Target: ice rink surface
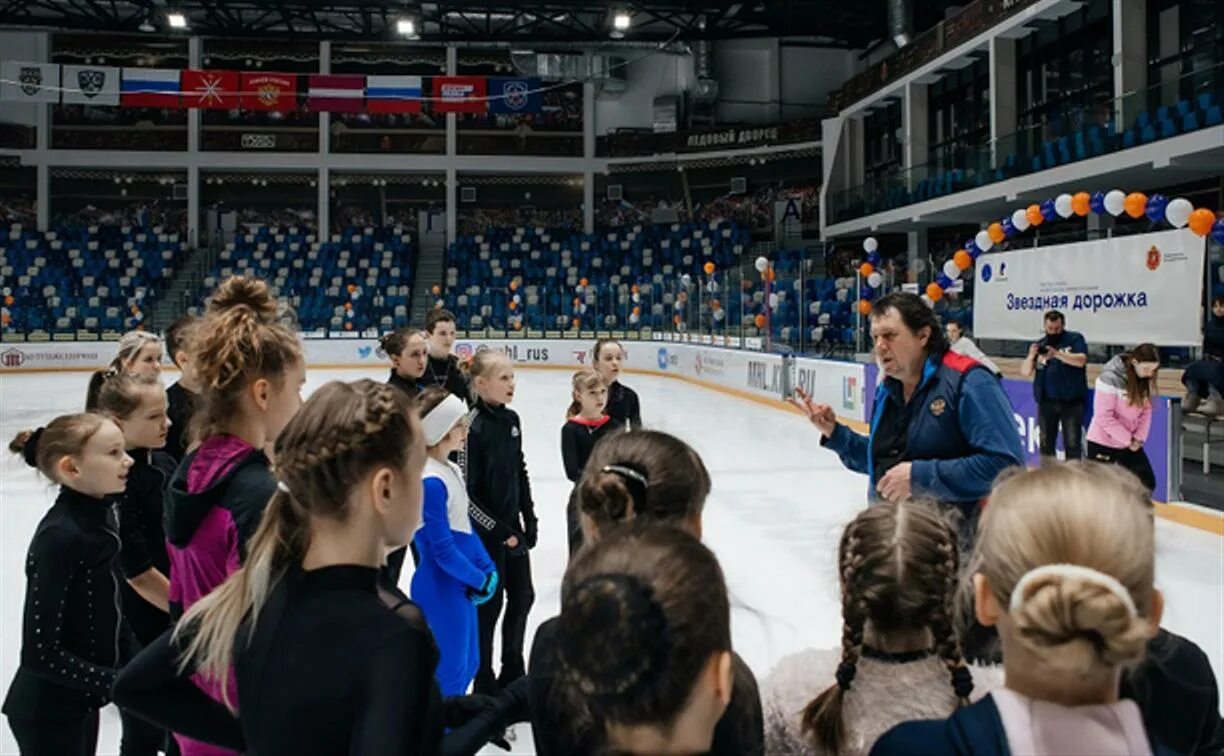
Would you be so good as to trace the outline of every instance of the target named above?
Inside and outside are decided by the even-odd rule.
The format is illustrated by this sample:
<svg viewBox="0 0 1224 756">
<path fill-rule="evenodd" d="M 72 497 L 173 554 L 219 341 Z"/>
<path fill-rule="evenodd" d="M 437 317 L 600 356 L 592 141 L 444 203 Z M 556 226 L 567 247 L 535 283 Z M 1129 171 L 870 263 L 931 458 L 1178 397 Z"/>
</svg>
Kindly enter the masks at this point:
<svg viewBox="0 0 1224 756">
<path fill-rule="evenodd" d="M 640 394 L 645 425 L 681 436 L 701 454 L 713 478 L 713 491 L 704 510 L 704 541 L 718 554 L 732 592 L 734 645 L 762 681 L 779 658 L 806 647 L 837 648 L 840 641 L 840 611 L 835 566 L 836 543 L 841 529 L 866 502 L 866 479 L 843 469 L 836 456 L 818 446 L 816 431 L 800 416 L 668 378 L 630 375 L 624 381 Z M 520 370 L 514 405 L 522 419 L 526 455 L 540 527 L 539 545 L 532 553 L 536 598 L 528 632 L 559 611 L 559 587 L 566 561 L 565 506 L 570 490 L 561 462 L 559 434 L 569 400 L 569 371 Z M 1159 519 L 1157 580 L 1166 597 L 1165 627 L 1197 642 L 1208 654 L 1218 679 L 1224 671 L 1224 538 Z M 54 487 L 37 477 L 18 457 L 5 453 L 0 473 L 0 636 L 0 683 L 6 691 L 19 659 L 25 552 L 32 532 L 54 498 Z M 0 435 L 6 445 L 18 430 L 32 428 L 83 406 L 87 376 L 81 372 L 21 376 L 0 374 Z M 387 377 L 367 370 L 313 370 L 308 375 L 306 394 L 328 381 Z M 119 734 L 118 713 L 111 707 L 104 711 L 98 754 L 117 754 Z M 0 726 L 0 755 L 18 753 L 7 724 Z M 520 726 L 514 753 L 532 753 L 529 733 Z"/>
</svg>

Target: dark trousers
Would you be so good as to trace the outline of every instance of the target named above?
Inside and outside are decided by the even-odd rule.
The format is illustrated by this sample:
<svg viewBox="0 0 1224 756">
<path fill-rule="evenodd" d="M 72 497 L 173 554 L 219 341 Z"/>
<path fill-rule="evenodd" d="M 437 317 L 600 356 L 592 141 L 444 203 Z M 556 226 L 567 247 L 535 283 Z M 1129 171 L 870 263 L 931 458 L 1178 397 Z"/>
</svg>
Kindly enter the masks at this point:
<svg viewBox="0 0 1224 756">
<path fill-rule="evenodd" d="M 141 718 L 121 709 L 120 713 L 122 728 L 119 756 L 155 756 L 160 752 L 177 753 L 174 740 L 163 730 Z M 168 615 L 142 598 L 130 585 L 124 583 L 121 590 L 125 620 L 142 646 L 148 646 L 170 627 L 170 620 Z M 174 750 L 167 750 L 167 743 Z"/>
<path fill-rule="evenodd" d="M 9 718 L 10 727 L 14 735 L 21 756 L 92 756 L 96 753 L 99 725 L 99 710 L 91 709 L 79 718 L 46 721 Z"/>
<path fill-rule="evenodd" d="M 1040 440 L 1040 452 L 1043 457 L 1051 458 L 1056 456 L 1056 444 L 1060 426 L 1062 430 L 1066 461 L 1077 460 L 1083 458 L 1083 423 L 1085 412 L 1085 403 L 1084 399 L 1067 401 L 1045 399 L 1039 404 L 1038 413 Z"/>
<path fill-rule="evenodd" d="M 1224 397 L 1224 362 L 1212 360 L 1200 360 L 1189 364 L 1183 372 L 1182 381 L 1188 391 L 1202 398 L 1208 398 L 1210 388 Z"/>
<path fill-rule="evenodd" d="M 568 552 L 571 561 L 583 544 L 583 536 L 577 502 L 577 490 L 570 495 L 566 510 Z"/>
<path fill-rule="evenodd" d="M 498 682 L 504 685 L 525 674 L 524 647 L 527 619 L 535 598 L 529 553 L 524 553 L 520 556 L 511 555 L 503 543 L 482 534 L 481 539 L 501 578 L 493 599 L 478 607 L 480 662 L 475 680 L 476 692 L 487 692 L 495 689 Z M 501 648 L 501 679 L 494 676 L 492 660 L 493 639 L 499 617 L 502 623 Z M 506 611 L 502 617 L 503 603 Z"/>
<path fill-rule="evenodd" d="M 1142 448 L 1136 451 L 1126 448 L 1119 449 L 1105 446 L 1089 441 L 1087 446 L 1088 458 L 1099 462 L 1119 465 L 1136 475 L 1146 488 L 1150 491 L 1154 491 L 1156 484 L 1154 473 L 1149 460 Z"/>
</svg>

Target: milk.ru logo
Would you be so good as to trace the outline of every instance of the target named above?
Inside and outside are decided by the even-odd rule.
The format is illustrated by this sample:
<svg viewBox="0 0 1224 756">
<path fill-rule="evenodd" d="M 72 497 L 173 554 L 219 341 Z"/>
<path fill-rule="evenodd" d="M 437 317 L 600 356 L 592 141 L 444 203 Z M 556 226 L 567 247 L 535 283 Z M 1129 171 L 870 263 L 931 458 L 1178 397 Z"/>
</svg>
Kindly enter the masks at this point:
<svg viewBox="0 0 1224 756">
<path fill-rule="evenodd" d="M 668 370 L 669 356 L 667 348 L 659 348 L 657 355 L 657 363 L 660 370 Z"/>
<path fill-rule="evenodd" d="M 357 351 L 359 358 L 364 359 L 370 358 L 374 350 L 372 346 L 362 346 L 357 348 Z"/>
<path fill-rule="evenodd" d="M 981 266 L 981 278 L 984 283 L 989 282 L 992 278 L 993 274 L 993 270 L 991 265 L 988 263 Z"/>
</svg>

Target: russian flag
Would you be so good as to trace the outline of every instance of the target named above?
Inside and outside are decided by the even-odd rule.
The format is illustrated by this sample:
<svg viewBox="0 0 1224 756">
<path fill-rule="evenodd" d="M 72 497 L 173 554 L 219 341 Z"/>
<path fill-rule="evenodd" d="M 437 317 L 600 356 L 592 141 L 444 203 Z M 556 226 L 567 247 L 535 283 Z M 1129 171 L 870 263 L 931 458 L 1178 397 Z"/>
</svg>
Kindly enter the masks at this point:
<svg viewBox="0 0 1224 756">
<path fill-rule="evenodd" d="M 308 83 L 307 108 L 312 111 L 341 112 L 353 113 L 360 112 L 362 108 L 366 77 L 361 75 L 310 75 Z"/>
<path fill-rule="evenodd" d="M 367 77 L 366 89 L 367 111 L 373 113 L 420 113 L 422 109 L 422 78 L 418 76 L 372 75 Z"/>
<path fill-rule="evenodd" d="M 121 72 L 120 104 L 126 107 L 180 108 L 180 71 L 173 69 L 125 68 Z"/>
</svg>

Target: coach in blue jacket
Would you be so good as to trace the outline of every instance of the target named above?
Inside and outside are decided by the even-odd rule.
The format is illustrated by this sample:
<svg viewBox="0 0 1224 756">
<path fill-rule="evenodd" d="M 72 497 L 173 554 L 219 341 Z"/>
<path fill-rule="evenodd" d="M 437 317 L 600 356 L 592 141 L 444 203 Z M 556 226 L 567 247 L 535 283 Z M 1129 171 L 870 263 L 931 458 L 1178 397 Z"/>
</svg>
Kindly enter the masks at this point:
<svg viewBox="0 0 1224 756">
<path fill-rule="evenodd" d="M 815 403 L 803 395 L 796 403 L 823 434 L 822 445 L 836 452 L 849 469 L 869 475 L 873 492 L 890 501 L 924 497 L 958 508 L 964 516 L 963 526 L 967 535 L 975 525 L 979 507 L 1001 470 L 1025 463 L 1022 444 L 1013 419 L 1013 411 L 999 382 L 987 369 L 971 359 L 951 351 L 934 312 L 918 295 L 896 292 L 879 299 L 871 313 L 871 329 L 875 354 L 884 376 L 877 389 L 869 436 L 864 436 L 839 423 L 831 407 Z"/>
</svg>

